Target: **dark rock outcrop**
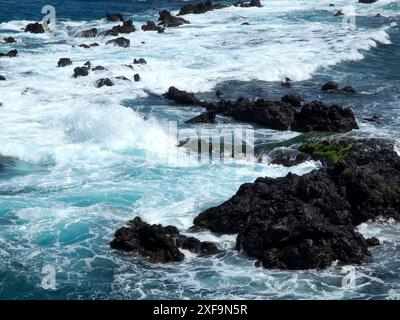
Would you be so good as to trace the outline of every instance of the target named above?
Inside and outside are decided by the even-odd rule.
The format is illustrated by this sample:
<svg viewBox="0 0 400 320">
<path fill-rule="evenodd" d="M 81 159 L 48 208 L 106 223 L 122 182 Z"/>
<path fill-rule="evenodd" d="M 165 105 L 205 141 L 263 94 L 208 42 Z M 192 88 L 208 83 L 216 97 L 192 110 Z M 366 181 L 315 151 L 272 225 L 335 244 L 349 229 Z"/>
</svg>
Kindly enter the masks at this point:
<svg viewBox="0 0 400 320">
<path fill-rule="evenodd" d="M 207 1 L 198 3 L 199 4 L 188 4 L 182 7 L 179 11 L 178 16 L 182 15 L 191 14 L 200 14 L 216 9 L 221 9 L 225 7 L 226 7 L 226 5 L 218 4 L 213 4 L 212 1 L 208 0 Z"/>
<path fill-rule="evenodd" d="M 262 7 L 260 0 L 252 0 L 248 3 L 245 3 L 245 2 L 241 0 L 237 2 L 233 5 L 240 7 Z"/>
<path fill-rule="evenodd" d="M 102 78 L 96 81 L 96 87 L 99 88 L 103 87 L 104 86 L 114 86 L 114 83 L 108 78 Z"/>
<path fill-rule="evenodd" d="M 72 63 L 72 62 L 70 58 L 60 58 L 58 62 L 58 67 L 65 67 L 73 64 Z"/>
<path fill-rule="evenodd" d="M 33 23 L 31 23 L 26 26 L 24 31 L 27 32 L 38 34 L 41 33 L 45 33 L 45 29 L 44 29 L 43 25 L 37 22 Z"/>
<path fill-rule="evenodd" d="M 142 256 L 147 257 L 153 262 L 159 262 L 163 263 L 172 262 L 178 262 L 183 260 L 185 256 L 179 249 L 185 249 L 202 256 L 215 254 L 219 252 L 218 248 L 212 242 L 202 242 L 192 237 L 188 237 L 180 234 L 179 230 L 173 226 L 151 225 L 142 221 L 138 216 L 128 223 L 128 227 L 124 227 L 116 231 L 114 240 L 110 244 L 112 248 L 127 251 L 133 251 Z"/>
<path fill-rule="evenodd" d="M 108 69 L 100 65 L 99 65 L 95 67 L 91 70 L 94 71 L 104 71 L 108 70 Z"/>
<path fill-rule="evenodd" d="M 118 37 L 120 38 L 113 39 L 106 42 L 107 46 L 109 44 L 113 44 L 113 45 L 125 48 L 130 46 L 130 40 L 123 37 Z"/>
<path fill-rule="evenodd" d="M 164 10 L 159 12 L 159 21 L 160 21 L 159 25 L 163 25 L 165 27 L 176 27 L 184 24 L 188 24 L 191 23 L 183 18 L 171 15 L 170 11 L 166 10 Z"/>
<path fill-rule="evenodd" d="M 74 69 L 74 73 L 73 77 L 76 78 L 82 76 L 88 76 L 89 72 L 88 68 L 84 67 L 77 67 Z"/>
<path fill-rule="evenodd" d="M 213 124 L 215 123 L 216 113 L 212 111 L 207 111 L 197 116 L 186 121 L 184 122 L 187 124 L 199 124 L 204 123 L 209 124 Z"/>
<path fill-rule="evenodd" d="M 356 93 L 356 90 L 351 86 L 347 86 L 341 89 L 340 90 L 338 84 L 334 81 L 329 81 L 321 87 L 321 90 L 329 92 L 340 93 Z"/>
<path fill-rule="evenodd" d="M 374 3 L 378 1 L 379 0 L 359 0 L 359 3 L 368 4 Z"/>
<path fill-rule="evenodd" d="M 18 42 L 14 39 L 16 38 L 14 38 L 10 36 L 11 37 L 4 37 L 4 39 L 3 39 L 5 43 L 9 43 L 9 44 Z"/>
<path fill-rule="evenodd" d="M 133 62 L 133 64 L 138 64 L 143 65 L 147 64 L 147 61 L 143 58 L 136 59 L 136 57 Z"/>
<path fill-rule="evenodd" d="M 4 76 L 0 75 L 0 81 L 6 81 L 6 78 Z"/>
<path fill-rule="evenodd" d="M 92 29 L 85 30 L 80 33 L 79 36 L 85 38 L 93 38 L 97 36 L 98 32 L 97 28 L 90 28 Z"/>
<path fill-rule="evenodd" d="M 310 155 L 304 152 L 299 151 L 295 149 L 285 148 L 277 148 L 279 149 L 275 149 L 268 153 L 268 157 L 270 158 L 270 164 L 281 165 L 287 167 L 295 166 L 300 164 L 311 159 Z"/>
<path fill-rule="evenodd" d="M 170 100 L 179 105 L 199 105 L 200 101 L 195 97 L 194 93 L 189 93 L 185 91 L 180 90 L 173 86 L 169 88 L 168 92 L 163 95 L 166 99 Z"/>
<path fill-rule="evenodd" d="M 347 154 L 335 163 L 323 169 L 301 176 L 290 174 L 282 178 L 259 178 L 255 182 L 242 185 L 237 193 L 231 199 L 220 205 L 207 210 L 195 218 L 194 223 L 197 227 L 206 228 L 216 233 L 238 234 L 236 248 L 259 260 L 265 268 L 298 269 L 323 268 L 337 260 L 345 264 L 358 264 L 372 259 L 367 247 L 377 244 L 376 240 L 367 240 L 354 230 L 356 225 L 379 217 L 400 219 L 400 158 L 395 152 L 392 144 L 386 141 L 373 139 L 358 141 L 354 140 Z"/>
<path fill-rule="evenodd" d="M 297 94 L 287 94 L 289 95 L 284 95 L 281 99 L 281 101 L 289 104 L 296 108 L 301 108 L 302 104 L 301 102 L 302 100 L 301 96 Z"/>
<path fill-rule="evenodd" d="M 109 22 L 123 22 L 124 20 L 124 18 L 122 14 L 118 13 L 106 13 L 106 20 Z"/>
<path fill-rule="evenodd" d="M 134 77 L 134 81 L 137 82 L 141 80 L 139 79 L 141 79 L 139 74 L 135 74 Z"/>
<path fill-rule="evenodd" d="M 144 31 L 157 31 L 159 33 L 163 33 L 165 30 L 165 28 L 158 26 L 155 22 L 151 21 L 147 21 L 146 24 L 141 26 L 141 29 Z"/>
</svg>

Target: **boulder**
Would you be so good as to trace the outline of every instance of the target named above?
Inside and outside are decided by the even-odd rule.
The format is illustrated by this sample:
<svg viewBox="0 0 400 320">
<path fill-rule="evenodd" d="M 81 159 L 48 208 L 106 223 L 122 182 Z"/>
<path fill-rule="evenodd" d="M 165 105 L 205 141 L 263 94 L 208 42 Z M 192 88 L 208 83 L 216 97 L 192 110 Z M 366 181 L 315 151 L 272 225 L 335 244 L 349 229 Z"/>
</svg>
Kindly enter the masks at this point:
<svg viewBox="0 0 400 320">
<path fill-rule="evenodd" d="M 147 64 L 147 61 L 143 58 L 136 59 L 136 57 L 133 62 L 133 64 L 139 64 L 143 65 Z"/>
<path fill-rule="evenodd" d="M 95 67 L 91 70 L 94 71 L 104 71 L 108 70 L 108 69 L 100 65 L 99 65 Z"/>
<path fill-rule="evenodd" d="M 134 81 L 137 82 L 141 80 L 139 79 L 141 79 L 139 74 L 135 74 L 134 77 Z"/>
<path fill-rule="evenodd" d="M 90 28 L 92 29 L 85 30 L 80 33 L 79 36 L 85 38 L 93 38 L 97 36 L 98 32 L 99 31 L 95 28 Z"/>
<path fill-rule="evenodd" d="M 16 50 L 10 50 L 9 52 L 5 53 L 0 53 L 0 57 L 16 57 L 18 53 L 18 51 Z"/>
<path fill-rule="evenodd" d="M 195 97 L 194 93 L 190 93 L 185 91 L 180 90 L 175 87 L 171 86 L 168 91 L 168 92 L 163 95 L 166 99 L 173 101 L 175 104 L 182 105 L 199 105 L 200 101 Z"/>
<path fill-rule="evenodd" d="M 189 14 L 200 14 L 216 9 L 221 9 L 227 6 L 220 4 L 213 4 L 210 0 L 206 0 L 208 1 L 197 3 L 199 4 L 188 4 L 183 6 L 180 10 L 178 14 L 178 16 Z"/>
<path fill-rule="evenodd" d="M 111 29 L 105 32 L 104 35 L 107 36 L 111 35 L 112 36 L 118 36 L 120 33 L 127 34 L 134 32 L 135 32 L 135 28 L 131 19 L 124 21 L 122 25 L 115 26 Z"/>
<path fill-rule="evenodd" d="M 307 132 L 313 131 L 334 132 L 348 132 L 354 129 L 358 129 L 358 126 L 354 114 L 351 109 L 335 105 L 329 107 L 320 101 L 312 101 L 312 102 L 305 104 L 300 111 L 301 112 L 295 114 L 294 121 L 291 127 L 292 131 Z"/>
<path fill-rule="evenodd" d="M 287 103 L 296 108 L 301 108 L 302 104 L 301 101 L 303 100 L 300 95 L 296 94 L 287 94 L 289 95 L 284 95 L 281 99 L 281 101 Z"/>
<path fill-rule="evenodd" d="M 216 113 L 212 111 L 207 111 L 193 118 L 186 121 L 184 122 L 187 124 L 201 124 L 199 123 L 213 124 L 215 123 Z"/>
<path fill-rule="evenodd" d="M 114 83 L 108 78 L 102 78 L 96 81 L 96 87 L 99 88 L 103 87 L 104 86 L 114 86 Z"/>
<path fill-rule="evenodd" d="M 14 39 L 16 38 L 14 38 L 10 36 L 11 37 L 4 37 L 4 39 L 3 39 L 5 43 L 9 43 L 9 44 L 18 42 Z"/>
<path fill-rule="evenodd" d="M 265 268 L 298 269 L 316 269 L 328 267 L 335 261 L 345 264 L 357 264 L 371 260 L 371 255 L 367 248 L 380 242 L 374 239 L 366 239 L 355 231 L 355 227 L 361 223 L 381 217 L 400 220 L 400 202 L 398 198 L 400 191 L 400 158 L 395 151 L 392 142 L 374 139 L 368 140 L 350 140 L 351 147 L 334 162 L 322 169 L 300 176 L 291 173 L 284 177 L 275 179 L 269 178 L 258 178 L 255 182 L 242 185 L 234 196 L 223 204 L 206 210 L 194 219 L 194 223 L 197 227 L 206 228 L 214 232 L 228 234 L 238 234 L 236 248 L 257 259 Z"/>
<path fill-rule="evenodd" d="M 180 234 L 179 230 L 173 226 L 151 225 L 142 221 L 138 216 L 127 224 L 129 225 L 120 229 L 115 232 L 115 238 L 110 244 L 111 248 L 127 251 L 133 251 L 140 255 L 148 258 L 153 262 L 167 263 L 170 262 L 178 262 L 183 260 L 185 256 L 179 249 L 185 249 L 202 256 L 215 254 L 219 252 L 218 248 L 212 242 L 202 242 L 192 237 L 188 237 Z"/>
<path fill-rule="evenodd" d="M 106 13 L 106 20 L 109 22 L 123 22 L 124 20 L 124 18 L 122 14 L 118 13 Z"/>
<path fill-rule="evenodd" d="M 0 81 L 6 81 L 6 78 L 4 76 L 0 75 Z"/>
<path fill-rule="evenodd" d="M 58 62 L 58 67 L 65 67 L 73 64 L 72 63 L 72 62 L 70 58 L 60 58 Z"/>
<path fill-rule="evenodd" d="M 171 11 L 165 10 L 159 12 L 159 21 L 160 21 L 159 25 L 163 25 L 165 27 L 176 27 L 184 24 L 188 24 L 191 23 L 183 18 L 179 17 L 172 16 L 170 12 Z"/>
</svg>

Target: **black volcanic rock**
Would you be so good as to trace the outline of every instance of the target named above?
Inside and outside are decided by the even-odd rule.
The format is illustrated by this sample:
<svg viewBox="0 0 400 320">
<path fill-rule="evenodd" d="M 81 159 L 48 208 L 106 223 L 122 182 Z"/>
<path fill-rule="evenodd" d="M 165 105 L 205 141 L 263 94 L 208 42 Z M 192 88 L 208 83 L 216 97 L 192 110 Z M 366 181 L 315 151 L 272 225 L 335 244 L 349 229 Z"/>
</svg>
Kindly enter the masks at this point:
<svg viewBox="0 0 400 320">
<path fill-rule="evenodd" d="M 185 256 L 179 249 L 182 248 L 203 256 L 215 254 L 219 252 L 218 248 L 212 242 L 202 242 L 192 237 L 188 237 L 180 234 L 179 230 L 174 226 L 151 225 L 142 221 L 138 216 L 128 223 L 128 227 L 124 227 L 116 231 L 114 240 L 110 244 L 112 248 L 127 251 L 133 251 L 140 255 L 148 258 L 153 262 L 159 262 L 163 263 L 174 262 L 178 262 L 183 260 Z"/>
<path fill-rule="evenodd" d="M 113 39 L 106 42 L 106 44 L 113 44 L 113 45 L 125 48 L 130 46 L 130 40 L 123 37 L 118 37 L 120 38 Z"/>
<path fill-rule="evenodd" d="M 204 123 L 211 124 L 215 123 L 216 113 L 212 111 L 207 111 L 197 116 L 186 121 L 184 122 L 187 124 L 199 124 Z"/>
<path fill-rule="evenodd" d="M 0 81 L 6 81 L 6 78 L 4 76 L 0 75 Z"/>
<path fill-rule="evenodd" d="M 86 30 L 82 31 L 79 35 L 80 37 L 89 38 L 93 38 L 97 36 L 98 32 L 97 28 L 93 28 Z"/>
<path fill-rule="evenodd" d="M 216 9 L 220 9 L 226 7 L 226 5 L 218 4 L 214 4 L 209 0 L 195 4 L 188 4 L 183 6 L 180 10 L 178 14 L 178 16 L 182 15 L 191 14 L 200 14 Z"/>
<path fill-rule="evenodd" d="M 237 193 L 231 199 L 220 205 L 209 209 L 197 216 L 194 221 L 195 225 L 218 233 L 233 234 L 238 233 L 236 248 L 259 260 L 265 268 L 297 269 L 324 268 L 329 266 L 336 260 L 345 264 L 358 264 L 372 259 L 367 247 L 379 244 L 375 239 L 366 239 L 354 230 L 356 225 L 379 217 L 400 219 L 400 158 L 394 150 L 392 143 L 382 140 L 372 139 L 370 140 L 349 140 L 350 148 L 347 153 L 335 163 L 325 168 L 300 176 L 290 174 L 282 178 L 258 178 L 255 182 L 242 185 Z"/>
<path fill-rule="evenodd" d="M 109 22 L 123 22 L 124 20 L 124 18 L 122 14 L 118 13 L 106 13 L 106 20 Z"/>
<path fill-rule="evenodd" d="M 99 88 L 103 87 L 104 86 L 114 86 L 114 83 L 108 78 L 102 78 L 96 81 L 96 87 Z"/>
<path fill-rule="evenodd" d="M 177 104 L 182 105 L 196 105 L 200 104 L 200 101 L 195 97 L 194 93 L 189 93 L 185 91 L 182 91 L 173 86 L 169 88 L 168 92 L 163 95 L 166 99 L 170 100 Z"/>
<path fill-rule="evenodd" d="M 165 28 L 158 26 L 155 22 L 151 21 L 147 21 L 146 24 L 141 26 L 141 29 L 144 31 L 157 31 L 159 33 L 163 33 L 165 30 Z"/>
<path fill-rule="evenodd" d="M 9 44 L 17 42 L 15 39 L 16 38 L 14 38 L 10 36 L 11 37 L 4 37 L 4 39 L 3 39 L 5 43 L 9 43 Z"/>
<path fill-rule="evenodd" d="M 302 99 L 300 95 L 296 94 L 287 94 L 289 95 L 284 95 L 281 99 L 281 101 L 289 104 L 296 108 L 300 108 L 302 105 L 301 103 Z"/>
<path fill-rule="evenodd" d="M 60 58 L 58 62 L 58 67 L 63 67 L 67 66 L 72 65 L 72 62 L 70 58 Z"/>
<path fill-rule="evenodd" d="M 136 57 L 133 62 L 133 64 L 138 64 L 143 65 L 147 64 L 147 61 L 143 58 L 136 59 Z"/>
<path fill-rule="evenodd" d="M 26 26 L 24 31 L 27 32 L 38 34 L 41 33 L 45 33 L 45 28 L 44 30 L 43 25 L 37 22 L 33 23 L 31 23 Z"/>
<path fill-rule="evenodd" d="M 160 21 L 159 25 L 163 25 L 165 27 L 176 27 L 184 24 L 188 24 L 191 23 L 183 18 L 179 17 L 172 16 L 170 12 L 171 11 L 165 10 L 159 12 L 159 21 Z"/>
<path fill-rule="evenodd" d="M 18 51 L 16 50 L 10 50 L 9 52 L 5 53 L 0 53 L 0 57 L 16 57 L 18 53 Z"/>
<path fill-rule="evenodd" d="M 127 34 L 134 32 L 135 32 L 135 28 L 131 19 L 128 20 L 123 22 L 123 24 L 121 25 L 114 26 L 113 28 L 109 30 L 104 33 L 105 36 L 111 35 L 112 36 L 118 36 L 120 33 Z"/>
<path fill-rule="evenodd" d="M 329 92 L 340 93 L 356 93 L 356 90 L 351 86 L 347 86 L 341 89 L 340 90 L 338 84 L 334 81 L 328 81 L 327 83 L 322 86 L 321 90 Z"/>
<path fill-rule="evenodd" d="M 141 80 L 139 79 L 141 79 L 139 74 L 135 74 L 134 77 L 134 81 L 137 82 Z"/>
</svg>

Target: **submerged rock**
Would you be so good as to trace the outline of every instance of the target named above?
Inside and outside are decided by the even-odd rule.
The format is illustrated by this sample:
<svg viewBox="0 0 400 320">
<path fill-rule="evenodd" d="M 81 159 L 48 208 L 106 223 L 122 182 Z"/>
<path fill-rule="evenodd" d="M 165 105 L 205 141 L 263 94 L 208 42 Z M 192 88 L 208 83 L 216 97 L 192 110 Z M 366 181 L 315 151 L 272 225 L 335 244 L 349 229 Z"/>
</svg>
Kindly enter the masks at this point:
<svg viewBox="0 0 400 320">
<path fill-rule="evenodd" d="M 165 27 L 176 27 L 185 24 L 189 24 L 190 22 L 180 17 L 176 17 L 172 15 L 171 15 L 170 11 L 166 10 L 164 10 L 159 12 L 159 19 L 160 23 L 159 24 L 164 26 Z"/>
<path fill-rule="evenodd" d="M 143 65 L 147 64 L 147 61 L 143 58 L 136 59 L 136 57 L 133 62 L 133 64 L 139 64 Z"/>
<path fill-rule="evenodd" d="M 212 242 L 202 242 L 192 237 L 182 236 L 177 228 L 172 226 L 151 225 L 143 221 L 138 217 L 128 223 L 128 227 L 124 227 L 116 231 L 114 240 L 110 244 L 112 248 L 127 251 L 133 251 L 144 257 L 148 257 L 151 261 L 164 263 L 171 262 L 178 262 L 183 260 L 185 256 L 179 249 L 185 249 L 200 255 L 212 255 L 219 252 L 218 248 Z"/>
<path fill-rule="evenodd" d="M 38 34 L 41 33 L 45 33 L 45 29 L 44 29 L 43 25 L 37 22 L 33 23 L 31 23 L 26 26 L 24 31 L 27 32 Z"/>
<path fill-rule="evenodd" d="M 334 81 L 329 81 L 321 87 L 321 90 L 329 92 L 340 93 L 356 93 L 356 90 L 351 86 L 347 86 L 341 89 L 340 90 L 338 84 Z"/>
<path fill-rule="evenodd" d="M 195 97 L 194 93 L 189 93 L 185 91 L 180 90 L 175 87 L 171 86 L 168 91 L 168 92 L 163 95 L 166 99 L 170 100 L 177 104 L 182 105 L 199 105 L 200 101 Z"/>
<path fill-rule="evenodd" d="M 398 198 L 400 191 L 400 158 L 394 150 L 393 145 L 386 141 L 372 139 L 370 140 L 352 141 L 350 149 L 335 163 L 323 169 L 299 176 L 290 173 L 286 177 L 274 179 L 270 178 L 258 178 L 255 182 L 242 185 L 237 193 L 231 199 L 220 205 L 209 209 L 197 216 L 194 221 L 195 225 L 218 233 L 237 234 L 236 248 L 259 260 L 265 268 L 298 269 L 325 268 L 337 260 L 345 264 L 357 264 L 370 260 L 371 255 L 367 247 L 377 242 L 368 240 L 354 230 L 356 225 L 379 217 L 400 219 L 400 202 Z"/>
</svg>

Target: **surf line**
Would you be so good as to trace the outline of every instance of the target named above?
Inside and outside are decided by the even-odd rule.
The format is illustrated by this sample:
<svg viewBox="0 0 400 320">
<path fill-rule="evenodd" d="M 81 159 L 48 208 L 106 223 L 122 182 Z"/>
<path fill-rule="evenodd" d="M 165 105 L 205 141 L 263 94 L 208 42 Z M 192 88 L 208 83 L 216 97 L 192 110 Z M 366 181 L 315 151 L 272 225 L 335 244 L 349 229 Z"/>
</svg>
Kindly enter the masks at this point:
<svg viewBox="0 0 400 320">
<path fill-rule="evenodd" d="M 162 304 L 158 307 L 154 307 L 153 314 L 156 315 L 174 315 L 178 316 L 178 315 L 182 318 L 184 318 L 187 312 L 188 308 L 189 307 L 173 307 L 163 306 L 163 304 Z"/>
</svg>

